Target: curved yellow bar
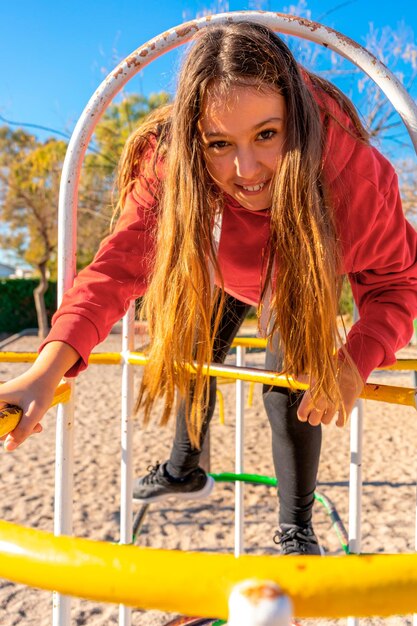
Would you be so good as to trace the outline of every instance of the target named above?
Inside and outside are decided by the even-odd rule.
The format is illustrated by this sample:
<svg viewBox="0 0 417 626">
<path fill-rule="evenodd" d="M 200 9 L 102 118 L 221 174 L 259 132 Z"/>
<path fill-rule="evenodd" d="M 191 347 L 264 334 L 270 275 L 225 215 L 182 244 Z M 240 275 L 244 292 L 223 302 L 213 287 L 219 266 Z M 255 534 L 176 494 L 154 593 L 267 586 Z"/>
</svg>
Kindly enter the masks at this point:
<svg viewBox="0 0 417 626">
<path fill-rule="evenodd" d="M 254 577 L 275 581 L 293 600 L 296 615 L 300 617 L 335 617 L 405 614 L 417 611 L 417 554 L 334 557 L 243 556 L 236 559 L 233 555 L 172 551 L 112 544 L 71 537 L 55 537 L 49 533 L 17 526 L 6 522 L 0 522 L 0 577 L 40 588 L 53 590 L 69 595 L 150 609 L 156 609 L 206 617 L 227 618 L 227 601 L 233 585 L 239 581 Z"/>
</svg>

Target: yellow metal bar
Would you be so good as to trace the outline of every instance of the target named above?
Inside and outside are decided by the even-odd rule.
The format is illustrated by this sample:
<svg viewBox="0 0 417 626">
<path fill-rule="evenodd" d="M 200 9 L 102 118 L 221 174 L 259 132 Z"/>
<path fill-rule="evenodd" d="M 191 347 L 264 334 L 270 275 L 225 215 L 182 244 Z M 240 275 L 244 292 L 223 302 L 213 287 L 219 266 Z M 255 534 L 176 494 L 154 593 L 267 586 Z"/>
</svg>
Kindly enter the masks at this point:
<svg viewBox="0 0 417 626">
<path fill-rule="evenodd" d="M 225 419 L 224 402 L 224 398 L 222 392 L 218 389 L 216 389 L 216 397 L 218 402 L 219 412 L 219 420 L 221 425 L 225 425 Z"/>
<path fill-rule="evenodd" d="M 252 381 L 249 386 L 248 400 L 247 401 L 248 407 L 251 407 L 253 403 L 253 402 L 255 383 Z"/>
<path fill-rule="evenodd" d="M 36 352 L 0 352 L 0 362 L 6 362 L 10 363 L 17 362 L 34 362 L 38 356 Z M 117 352 L 106 353 L 92 353 L 89 358 L 89 363 L 96 364 L 120 364 L 122 359 L 121 354 Z M 417 371 L 417 359 L 398 359 L 396 363 L 379 369 L 384 370 L 411 371 Z M 232 346 L 255 347 L 264 348 L 266 345 L 266 339 L 239 337 L 234 339 Z M 140 365 L 144 365 L 147 361 L 145 356 L 141 354 L 141 357 L 136 358 L 130 362 Z M 141 353 L 132 353 L 136 355 Z"/>
<path fill-rule="evenodd" d="M 308 386 L 297 382 L 292 379 L 275 373 L 253 368 L 246 368 L 215 364 L 203 366 L 203 371 L 215 376 L 220 376 L 226 379 L 237 380 L 237 379 L 277 386 L 290 387 L 296 389 L 307 389 Z M 360 397 L 365 399 L 410 406 L 416 409 L 416 390 L 412 388 L 367 383 Z M 96 353 L 90 356 L 89 363 L 110 364 L 121 364 L 121 353 Z M 26 362 L 35 360 L 37 353 L 22 353 L 2 352 L 0 356 L 0 361 L 15 362 Z M 144 353 L 131 352 L 127 362 L 137 365 L 146 365 L 148 358 Z M 398 368 L 392 365 L 392 369 L 417 369 L 417 360 L 404 360 L 406 366 L 402 367 L 400 360 Z M 411 367 L 414 362 L 415 366 Z"/>
<path fill-rule="evenodd" d="M 241 380 L 257 382 L 273 386 L 279 386 L 303 390 L 307 389 L 308 385 L 298 382 L 291 378 L 268 371 L 252 368 L 237 367 L 229 365 L 212 364 L 203 366 L 202 371 L 205 373 L 209 372 L 213 376 L 218 376 L 235 380 L 239 379 Z M 413 388 L 383 385 L 372 383 L 367 383 L 360 397 L 365 399 L 410 406 L 417 409 L 416 400 L 416 390 Z M 128 358 L 129 362 L 135 364 L 146 365 L 148 358 L 142 353 L 138 353 L 132 352 Z"/>
<path fill-rule="evenodd" d="M 417 371 L 417 359 L 399 359 L 393 364 L 380 369 L 386 370 L 413 371 Z"/>
<path fill-rule="evenodd" d="M 229 378 L 257 382 L 273 386 L 279 386 L 304 390 L 309 386 L 282 375 L 277 374 L 273 372 L 250 368 L 236 367 L 237 366 L 213 364 L 202 368 L 205 373 L 209 372 L 212 376 L 221 376 L 225 378 Z M 407 388 L 367 383 L 360 397 L 369 400 L 374 400 L 397 404 L 408 405 L 416 408 L 416 390 L 413 388 Z"/>
<path fill-rule="evenodd" d="M 149 359 L 144 353 L 132 352 L 128 355 L 127 361 L 132 364 L 137 365 L 141 365 L 143 366 L 147 364 Z"/>
<path fill-rule="evenodd" d="M 117 352 L 113 352 L 109 353 L 92 353 L 89 358 L 89 364 L 120 364 L 122 361 L 122 355 Z"/>
<path fill-rule="evenodd" d="M 55 537 L 50 533 L 26 528 L 2 521 L 0 525 L 0 577 L 28 585 L 94 600 L 125 604 L 146 609 L 155 609 L 205 617 L 227 618 L 227 600 L 234 583 L 250 578 L 273 580 L 292 598 L 296 615 L 300 617 L 338 618 L 350 615 L 359 616 L 406 614 L 417 611 L 417 554 L 328 557 L 294 557 L 245 555 L 237 558 L 230 554 L 223 554 L 173 551 L 112 544 L 65 536 Z"/>
<path fill-rule="evenodd" d="M 19 362 L 34 362 L 38 356 L 37 353 L 29 352 L 0 352 L 0 362 L 14 363 Z"/>
<path fill-rule="evenodd" d="M 232 343 L 232 347 L 241 346 L 246 347 L 266 348 L 268 342 L 266 338 L 248 337 L 235 337 Z"/>
<path fill-rule="evenodd" d="M 39 354 L 35 352 L 0 352 L 0 362 L 16 363 L 23 362 L 34 362 Z M 100 364 L 120 364 L 122 360 L 121 354 L 117 352 L 112 352 L 108 353 L 92 353 L 89 358 L 89 363 Z"/>
</svg>

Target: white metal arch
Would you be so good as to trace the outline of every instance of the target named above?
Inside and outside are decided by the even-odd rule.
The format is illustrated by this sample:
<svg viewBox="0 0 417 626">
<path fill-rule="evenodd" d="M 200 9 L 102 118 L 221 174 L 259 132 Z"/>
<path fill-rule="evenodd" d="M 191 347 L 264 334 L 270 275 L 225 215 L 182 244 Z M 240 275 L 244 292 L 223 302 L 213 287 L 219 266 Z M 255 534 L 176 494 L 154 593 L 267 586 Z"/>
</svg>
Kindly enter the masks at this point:
<svg viewBox="0 0 417 626">
<path fill-rule="evenodd" d="M 210 25 L 241 21 L 256 21 L 284 34 L 294 35 L 322 45 L 338 53 L 352 62 L 368 74 L 383 91 L 398 112 L 407 128 L 414 146 L 417 152 L 417 106 L 403 86 L 389 69 L 365 48 L 331 28 L 299 17 L 279 13 L 252 11 L 241 11 L 208 16 L 179 25 L 159 35 L 137 49 L 120 63 L 103 81 L 91 98 L 80 117 L 71 137 L 63 168 L 59 204 L 60 220 L 67 227 L 60 229 L 59 243 L 62 251 L 58 287 L 60 300 L 65 289 L 71 284 L 74 271 L 73 237 L 68 231 L 71 227 L 71 217 L 76 211 L 78 191 L 78 183 L 83 158 L 94 129 L 110 102 L 129 80 L 150 63 L 165 53 L 190 40 L 196 32 Z"/>
</svg>

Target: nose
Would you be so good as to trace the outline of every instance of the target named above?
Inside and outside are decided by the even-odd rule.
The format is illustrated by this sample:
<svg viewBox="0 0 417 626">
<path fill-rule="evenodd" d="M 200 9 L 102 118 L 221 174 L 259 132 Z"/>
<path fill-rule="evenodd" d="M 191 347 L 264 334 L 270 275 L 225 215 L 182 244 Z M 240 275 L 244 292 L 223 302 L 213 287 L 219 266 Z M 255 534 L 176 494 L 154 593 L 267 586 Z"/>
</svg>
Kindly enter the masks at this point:
<svg viewBox="0 0 417 626">
<path fill-rule="evenodd" d="M 237 149 L 235 156 L 234 163 L 236 171 L 236 175 L 241 178 L 247 180 L 252 180 L 259 173 L 260 169 L 260 165 L 253 150 L 249 147 Z"/>
</svg>

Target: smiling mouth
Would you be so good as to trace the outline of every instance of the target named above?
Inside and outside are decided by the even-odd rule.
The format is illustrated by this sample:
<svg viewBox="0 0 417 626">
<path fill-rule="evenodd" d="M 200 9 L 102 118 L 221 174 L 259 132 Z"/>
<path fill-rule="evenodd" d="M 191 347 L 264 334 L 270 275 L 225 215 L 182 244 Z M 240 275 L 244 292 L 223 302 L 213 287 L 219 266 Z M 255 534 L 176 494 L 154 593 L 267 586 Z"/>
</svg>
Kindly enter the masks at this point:
<svg viewBox="0 0 417 626">
<path fill-rule="evenodd" d="M 249 186 L 247 185 L 237 185 L 240 187 L 244 190 L 250 192 L 258 192 L 262 190 L 265 186 L 265 184 L 267 183 L 263 182 L 256 185 Z"/>
</svg>

